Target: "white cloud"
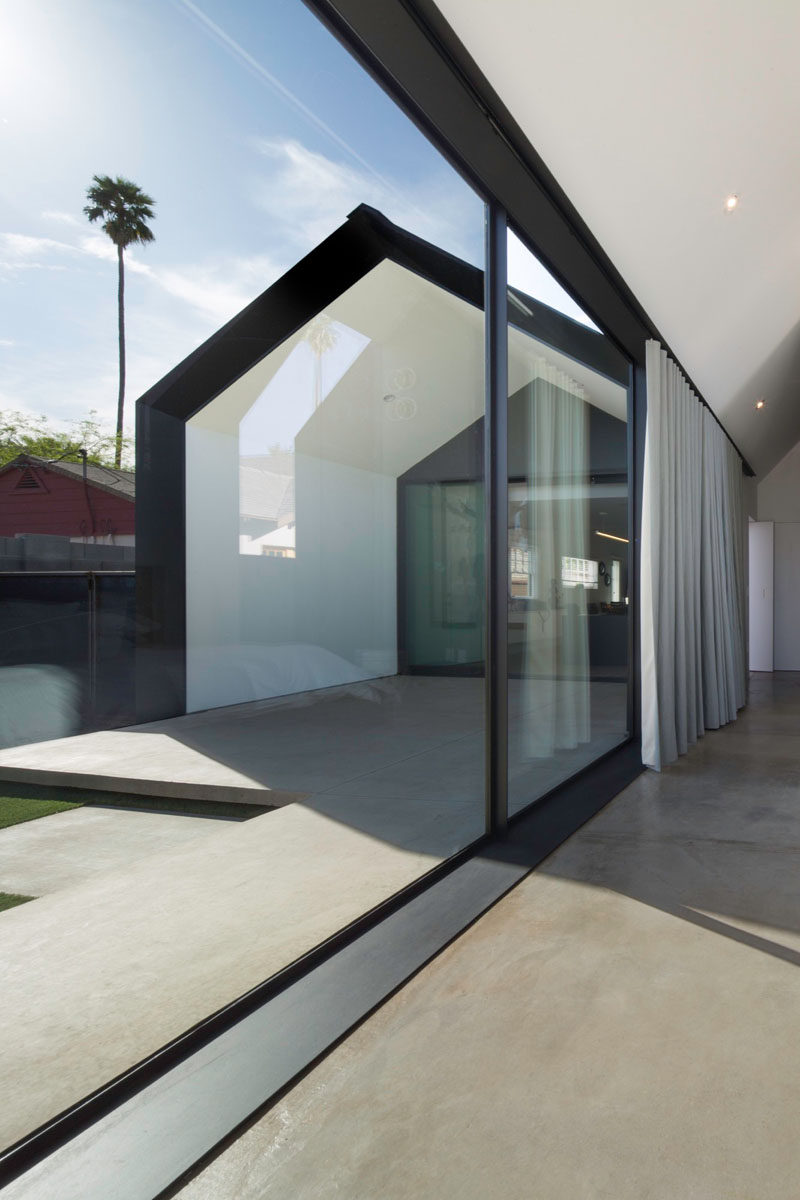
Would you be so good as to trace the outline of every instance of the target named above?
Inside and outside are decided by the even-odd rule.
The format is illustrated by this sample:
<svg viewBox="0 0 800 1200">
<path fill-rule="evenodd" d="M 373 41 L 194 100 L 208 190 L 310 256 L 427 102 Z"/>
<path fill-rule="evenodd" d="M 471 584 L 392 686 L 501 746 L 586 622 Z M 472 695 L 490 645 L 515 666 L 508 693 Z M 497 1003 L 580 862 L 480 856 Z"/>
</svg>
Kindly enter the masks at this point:
<svg viewBox="0 0 800 1200">
<path fill-rule="evenodd" d="M 127 250 L 125 257 L 125 271 L 145 277 L 166 295 L 190 305 L 218 325 L 224 323 L 274 281 L 281 269 L 273 259 L 263 254 L 247 258 L 216 255 L 201 263 L 154 266 L 140 260 L 135 251 Z M 66 265 L 58 259 L 83 256 L 116 265 L 117 253 L 115 246 L 106 236 L 97 231 L 82 234 L 72 243 L 49 238 L 9 232 L 0 233 L 0 267 L 10 271 L 26 269 L 64 270 Z"/>
<path fill-rule="evenodd" d="M 26 259 L 54 250 L 71 252 L 74 248 L 68 244 L 54 239 L 7 232 L 0 234 L 0 243 L 11 256 Z"/>
<path fill-rule="evenodd" d="M 34 269 L 63 270 L 65 264 L 52 261 L 54 256 L 58 257 L 75 252 L 73 247 L 67 243 L 44 237 L 38 237 L 9 232 L 0 232 L 0 269 L 12 273 Z"/>
<path fill-rule="evenodd" d="M 80 222 L 73 214 L 66 212 L 54 210 L 46 210 L 41 213 L 42 219 L 53 222 L 74 226 L 78 226 Z"/>
<path fill-rule="evenodd" d="M 106 235 L 96 231 L 79 237 L 77 245 L 80 251 L 102 260 L 117 263 L 117 251 L 114 245 Z M 128 260 L 126 257 L 126 266 Z"/>
<path fill-rule="evenodd" d="M 28 416 L 46 416 L 55 428 L 66 429 L 73 419 L 83 419 L 92 408 L 98 412 L 101 421 L 108 429 L 113 429 L 116 416 L 115 396 L 117 385 L 116 363 L 110 362 L 105 370 L 94 375 L 88 370 L 68 376 L 64 374 L 63 363 L 58 356 L 45 352 L 38 359 L 34 367 L 27 369 L 24 376 L 10 377 L 0 390 L 0 410 L 21 412 Z"/>
<path fill-rule="evenodd" d="M 5 348 L 9 348 L 13 347 L 17 344 L 15 340 L 7 338 L 0 338 L 0 347 Z"/>
<path fill-rule="evenodd" d="M 217 258 L 202 264 L 177 268 L 158 268 L 151 273 L 156 284 L 171 296 L 185 301 L 213 322 L 215 328 L 227 321 L 272 283 L 279 271 L 272 259 L 264 254 L 250 258 Z"/>
<path fill-rule="evenodd" d="M 97 231 L 80 236 L 78 240 L 78 249 L 84 253 L 106 262 L 117 264 L 118 254 L 116 247 L 106 235 Z M 135 256 L 135 252 L 129 249 L 125 253 L 125 271 L 151 276 L 155 275 L 153 269 L 147 264 L 139 261 Z"/>
<path fill-rule="evenodd" d="M 439 177 L 429 179 L 425 184 L 411 184 L 402 191 L 369 173 L 310 150 L 295 139 L 257 140 L 254 144 L 259 154 L 272 164 L 268 177 L 257 188 L 255 199 L 260 208 L 269 215 L 274 230 L 279 233 L 281 244 L 306 253 L 343 223 L 349 213 L 363 203 L 373 206 L 400 226 L 452 252 L 474 261 L 476 245 L 482 247 L 483 207 L 477 196 L 446 167 Z"/>
<path fill-rule="evenodd" d="M 106 235 L 97 230 L 80 236 L 77 245 L 81 251 L 99 259 L 117 264 L 117 248 Z M 126 270 L 132 270 L 144 274 L 151 274 L 151 266 L 140 262 L 135 257 L 135 252 L 128 248 L 125 252 L 125 264 Z"/>
</svg>

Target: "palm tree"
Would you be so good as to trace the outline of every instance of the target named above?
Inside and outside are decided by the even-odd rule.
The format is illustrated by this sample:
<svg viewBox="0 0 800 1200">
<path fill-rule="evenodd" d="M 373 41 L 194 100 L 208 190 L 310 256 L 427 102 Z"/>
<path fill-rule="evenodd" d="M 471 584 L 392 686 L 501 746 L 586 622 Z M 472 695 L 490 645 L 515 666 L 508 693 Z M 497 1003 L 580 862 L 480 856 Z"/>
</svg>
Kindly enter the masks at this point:
<svg viewBox="0 0 800 1200">
<path fill-rule="evenodd" d="M 118 264 L 119 387 L 117 417 L 115 465 L 118 469 L 121 464 L 125 383 L 124 270 L 124 251 L 129 245 L 150 243 L 155 238 L 146 221 L 154 219 L 153 205 L 155 201 L 130 180 L 96 175 L 86 193 L 89 204 L 84 207 L 84 212 L 90 222 L 101 220 L 103 229 L 117 248 Z"/>
</svg>

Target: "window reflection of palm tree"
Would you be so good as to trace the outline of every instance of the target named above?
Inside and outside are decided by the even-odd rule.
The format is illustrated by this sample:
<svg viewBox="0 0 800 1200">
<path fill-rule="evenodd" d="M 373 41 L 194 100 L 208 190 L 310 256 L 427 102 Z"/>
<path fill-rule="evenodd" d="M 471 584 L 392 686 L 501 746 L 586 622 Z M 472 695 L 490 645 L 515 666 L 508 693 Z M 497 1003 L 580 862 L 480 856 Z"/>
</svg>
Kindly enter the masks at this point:
<svg viewBox="0 0 800 1200">
<path fill-rule="evenodd" d="M 314 409 L 319 408 L 324 398 L 322 392 L 322 356 L 336 345 L 338 336 L 332 320 L 326 313 L 321 313 L 310 322 L 303 335 L 304 339 L 310 346 L 315 358 L 314 381 Z"/>
</svg>

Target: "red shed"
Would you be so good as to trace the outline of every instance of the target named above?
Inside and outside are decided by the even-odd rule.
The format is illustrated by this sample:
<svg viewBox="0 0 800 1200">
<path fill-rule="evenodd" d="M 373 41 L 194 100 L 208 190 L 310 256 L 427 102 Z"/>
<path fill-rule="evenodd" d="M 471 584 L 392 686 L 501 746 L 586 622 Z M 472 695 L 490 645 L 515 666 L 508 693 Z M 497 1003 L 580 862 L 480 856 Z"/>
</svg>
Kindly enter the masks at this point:
<svg viewBox="0 0 800 1200">
<path fill-rule="evenodd" d="M 133 544 L 135 529 L 135 472 L 63 460 L 52 462 L 23 453 L 0 469 L 0 536 L 12 537 L 18 534 L 44 534 L 65 536 L 71 538 L 103 539 L 120 544 Z"/>
</svg>

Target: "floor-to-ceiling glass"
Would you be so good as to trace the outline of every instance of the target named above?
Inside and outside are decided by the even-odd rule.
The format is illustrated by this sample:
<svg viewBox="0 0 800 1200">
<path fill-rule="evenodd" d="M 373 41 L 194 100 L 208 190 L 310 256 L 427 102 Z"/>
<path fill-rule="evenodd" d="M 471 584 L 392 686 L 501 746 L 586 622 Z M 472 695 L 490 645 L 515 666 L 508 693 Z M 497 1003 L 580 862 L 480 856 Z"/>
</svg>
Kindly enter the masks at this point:
<svg viewBox="0 0 800 1200">
<path fill-rule="evenodd" d="M 417 273 L 388 259 L 374 267 L 201 410 L 187 424 L 187 704 L 189 711 L 214 710 L 224 722 L 227 705 L 242 705 L 243 728 L 258 738 L 259 773 L 272 792 L 401 847 L 425 852 L 433 863 L 483 834 L 484 523 L 483 518 L 483 311 L 436 283 L 438 256 L 417 241 Z"/>
<path fill-rule="evenodd" d="M 628 661 L 629 561 L 627 443 L 628 391 L 624 385 L 625 367 L 600 333 L 513 232 L 509 231 L 508 430 L 508 597 L 509 811 L 513 815 L 628 737 Z"/>
<path fill-rule="evenodd" d="M 1 351 L 0 559 L 30 579 L 0 581 L 0 773 L 38 770 L 90 802 L 99 783 L 123 796 L 102 812 L 91 803 L 0 830 L 0 962 L 4 979 L 0 1040 L 6 1102 L 0 1111 L 1 1150 L 334 935 L 484 833 L 482 461 L 474 431 L 484 412 L 483 201 L 301 0 L 13 0 L 4 9 L 4 176 L 14 181 L 0 252 L 8 301 Z M 261 296 L 264 327 L 249 331 L 247 369 L 214 376 L 216 392 L 186 396 L 185 460 L 176 453 L 170 487 L 185 489 L 186 541 L 155 569 L 142 513 L 184 514 L 148 477 L 148 446 L 136 446 L 137 471 L 114 468 L 121 358 L 118 338 L 119 224 L 113 212 L 91 222 L 96 177 L 109 177 L 114 202 L 143 196 L 151 213 L 124 251 L 124 467 L 133 468 L 134 407 Z M 163 704 L 158 727 L 133 728 L 135 638 L 139 662 L 168 642 L 162 610 L 141 594 L 165 579 L 181 618 L 156 671 Z M 362 209 L 362 237 L 349 257 L 309 272 L 307 262 Z M 95 579 L 95 568 L 137 567 L 140 609 L 133 611 L 133 578 Z M 397 256 L 377 255 L 369 224 L 396 231 Z M 295 320 L 279 339 L 270 333 L 289 310 Z"/>
</svg>

